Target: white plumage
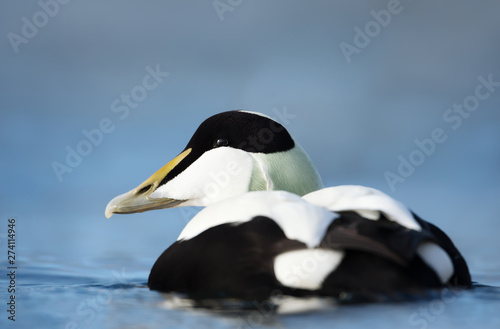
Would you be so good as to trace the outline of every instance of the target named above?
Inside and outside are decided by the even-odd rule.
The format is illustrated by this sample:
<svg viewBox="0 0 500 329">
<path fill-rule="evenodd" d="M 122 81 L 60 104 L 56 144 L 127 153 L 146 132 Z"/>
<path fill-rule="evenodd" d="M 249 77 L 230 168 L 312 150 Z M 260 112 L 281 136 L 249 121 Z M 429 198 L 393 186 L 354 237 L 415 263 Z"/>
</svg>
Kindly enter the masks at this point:
<svg viewBox="0 0 500 329">
<path fill-rule="evenodd" d="M 380 213 L 386 215 L 388 219 L 392 220 L 405 227 L 419 231 L 422 229 L 406 206 L 378 190 L 364 186 L 350 185 L 331 187 L 312 192 L 303 197 L 306 201 L 333 211 L 355 211 L 366 218 L 375 220 L 379 218 Z"/>
<path fill-rule="evenodd" d="M 326 296 L 359 295 L 363 299 L 372 299 L 374 294 L 442 287 L 449 284 L 468 287 L 471 283 L 467 265 L 449 238 L 437 227 L 417 217 L 407 207 L 380 191 L 368 187 L 351 185 L 322 188 L 321 179 L 306 153 L 292 138 L 283 126 L 265 115 L 246 111 L 229 111 L 210 117 L 201 124 L 182 153 L 133 190 L 113 199 L 105 209 L 107 218 L 114 213 L 127 213 L 182 206 L 206 206 L 183 229 L 176 242 L 159 257 L 150 273 L 148 284 L 151 289 L 186 293 L 193 298 L 222 298 L 265 299 L 277 290 L 292 296 Z"/>
<path fill-rule="evenodd" d="M 237 224 L 249 221 L 257 216 L 263 216 L 271 218 L 278 224 L 288 238 L 302 242 L 311 248 L 317 246 L 322 238 L 327 228 L 337 215 L 324 208 L 313 205 L 295 194 L 283 191 L 256 191 L 233 197 L 213 204 L 200 211 L 185 227 L 179 236 L 177 240 L 187 240 L 192 238 L 212 227 L 223 224 Z"/>
</svg>

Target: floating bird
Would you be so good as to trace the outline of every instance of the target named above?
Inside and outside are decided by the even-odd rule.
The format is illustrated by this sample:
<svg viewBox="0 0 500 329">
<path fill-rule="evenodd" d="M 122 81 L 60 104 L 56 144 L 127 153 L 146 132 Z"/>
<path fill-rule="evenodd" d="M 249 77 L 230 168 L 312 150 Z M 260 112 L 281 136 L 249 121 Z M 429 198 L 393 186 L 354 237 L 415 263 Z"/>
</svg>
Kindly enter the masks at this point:
<svg viewBox="0 0 500 329">
<path fill-rule="evenodd" d="M 472 285 L 466 262 L 447 235 L 436 226 L 421 219 L 402 204 L 378 190 L 361 186 L 340 186 L 323 188 L 320 177 L 307 154 L 293 139 L 283 125 L 260 113 L 244 111 L 221 112 L 207 119 L 200 125 L 183 151 L 136 188 L 113 199 L 106 207 L 105 215 L 133 213 L 157 209 L 187 206 L 205 206 L 187 225 L 176 240 L 156 261 L 149 276 L 148 285 L 151 290 L 180 293 L 197 300 L 208 299 L 235 298 L 246 300 L 265 300 L 277 293 L 296 297 L 319 296 L 365 300 L 377 300 L 377 296 L 412 293 L 449 286 L 466 288 Z"/>
</svg>

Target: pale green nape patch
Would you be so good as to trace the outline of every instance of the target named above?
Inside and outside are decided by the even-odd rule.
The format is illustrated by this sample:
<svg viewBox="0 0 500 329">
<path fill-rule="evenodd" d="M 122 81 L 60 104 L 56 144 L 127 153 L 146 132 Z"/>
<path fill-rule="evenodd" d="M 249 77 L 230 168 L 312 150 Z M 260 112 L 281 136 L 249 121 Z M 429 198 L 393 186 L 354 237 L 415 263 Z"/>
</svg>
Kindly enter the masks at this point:
<svg viewBox="0 0 500 329">
<path fill-rule="evenodd" d="M 270 190 L 281 190 L 291 192 L 301 196 L 320 189 L 323 187 L 320 177 L 310 159 L 300 146 L 297 143 L 294 148 L 288 151 L 268 154 L 258 153 L 252 153 L 255 162 L 249 186 L 249 191 Z"/>
</svg>

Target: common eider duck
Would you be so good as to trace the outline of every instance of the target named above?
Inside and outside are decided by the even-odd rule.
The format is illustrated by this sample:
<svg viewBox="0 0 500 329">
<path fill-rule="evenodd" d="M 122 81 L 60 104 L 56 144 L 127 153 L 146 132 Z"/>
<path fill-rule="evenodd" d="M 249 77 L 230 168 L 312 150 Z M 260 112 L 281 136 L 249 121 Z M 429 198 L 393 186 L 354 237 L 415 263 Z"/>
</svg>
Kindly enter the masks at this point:
<svg viewBox="0 0 500 329">
<path fill-rule="evenodd" d="M 200 125 L 183 151 L 136 188 L 113 199 L 106 207 L 105 215 L 134 213 L 157 209 L 187 206 L 205 206 L 186 226 L 177 239 L 157 260 L 152 268 L 148 281 L 149 289 L 165 292 L 180 293 L 197 300 L 206 299 L 235 298 L 243 300 L 265 300 L 277 292 L 294 297 L 315 296 L 342 298 L 353 296 L 362 300 L 376 300 L 379 295 L 388 296 L 442 288 L 446 286 L 466 288 L 471 287 L 471 279 L 466 262 L 448 236 L 436 226 L 420 218 L 399 202 L 378 190 L 361 186 L 340 186 L 323 188 L 321 179 L 309 157 L 280 123 L 260 113 L 244 111 L 230 111 L 217 114 L 207 119 Z"/>
</svg>

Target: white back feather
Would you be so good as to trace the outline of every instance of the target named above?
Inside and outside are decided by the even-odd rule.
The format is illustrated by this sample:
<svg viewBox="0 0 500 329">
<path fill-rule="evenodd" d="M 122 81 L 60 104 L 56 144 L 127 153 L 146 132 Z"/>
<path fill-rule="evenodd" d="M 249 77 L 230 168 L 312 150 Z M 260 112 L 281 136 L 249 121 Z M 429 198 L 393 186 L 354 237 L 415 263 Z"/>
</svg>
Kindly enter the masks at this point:
<svg viewBox="0 0 500 329">
<path fill-rule="evenodd" d="M 325 208 L 331 211 L 355 211 L 369 219 L 375 220 L 379 217 L 377 213 L 383 213 L 388 219 L 408 228 L 415 230 L 420 231 L 421 227 L 415 219 L 407 207 L 380 191 L 372 188 L 362 186 L 350 185 L 344 185 L 342 186 L 330 187 L 315 191 L 303 196 L 303 199 L 311 203 Z"/>
<path fill-rule="evenodd" d="M 284 232 L 287 238 L 301 241 L 309 247 L 314 247 L 318 245 L 331 222 L 338 216 L 321 207 L 316 206 L 307 202 L 297 195 L 283 191 L 257 191 L 247 193 L 215 203 L 199 212 L 186 226 L 179 236 L 177 240 L 190 239 L 210 228 L 221 224 L 232 223 L 236 224 L 246 222 L 257 216 L 267 216 L 276 222 Z"/>
</svg>

